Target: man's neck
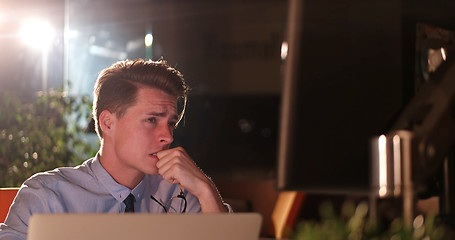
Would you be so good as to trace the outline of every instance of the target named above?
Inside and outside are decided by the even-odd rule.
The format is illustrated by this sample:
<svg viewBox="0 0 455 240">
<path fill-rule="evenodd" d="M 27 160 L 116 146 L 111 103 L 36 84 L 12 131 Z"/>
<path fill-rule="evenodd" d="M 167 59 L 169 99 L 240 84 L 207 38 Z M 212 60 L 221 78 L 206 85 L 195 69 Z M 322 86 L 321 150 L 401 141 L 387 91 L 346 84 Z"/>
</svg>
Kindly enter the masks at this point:
<svg viewBox="0 0 455 240">
<path fill-rule="evenodd" d="M 111 176 L 116 182 L 130 189 L 134 189 L 142 180 L 145 174 L 134 171 L 128 171 L 128 169 L 123 168 L 122 165 L 115 163 L 116 159 L 109 156 L 109 152 L 101 146 L 99 153 L 100 162 L 103 167 Z"/>
</svg>

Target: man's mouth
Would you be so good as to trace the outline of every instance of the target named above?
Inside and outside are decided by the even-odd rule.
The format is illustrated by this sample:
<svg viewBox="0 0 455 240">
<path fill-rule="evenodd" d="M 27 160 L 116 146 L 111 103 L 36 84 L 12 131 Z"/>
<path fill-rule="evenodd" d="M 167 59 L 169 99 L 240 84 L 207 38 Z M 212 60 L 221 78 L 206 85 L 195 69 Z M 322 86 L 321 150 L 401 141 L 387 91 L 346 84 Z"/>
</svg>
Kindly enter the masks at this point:
<svg viewBox="0 0 455 240">
<path fill-rule="evenodd" d="M 150 155 L 157 156 L 157 153 L 153 153 Z"/>
</svg>

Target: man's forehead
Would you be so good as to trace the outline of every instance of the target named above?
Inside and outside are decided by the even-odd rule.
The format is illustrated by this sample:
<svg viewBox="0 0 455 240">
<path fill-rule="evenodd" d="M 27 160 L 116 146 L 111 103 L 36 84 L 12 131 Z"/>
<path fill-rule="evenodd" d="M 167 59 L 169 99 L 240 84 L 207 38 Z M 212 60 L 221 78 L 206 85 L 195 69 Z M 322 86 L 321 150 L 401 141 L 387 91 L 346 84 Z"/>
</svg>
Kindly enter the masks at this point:
<svg viewBox="0 0 455 240">
<path fill-rule="evenodd" d="M 139 88 L 139 90 L 136 98 L 135 105 L 136 105 L 142 108 L 146 111 L 151 113 L 153 112 L 159 114 L 159 113 L 176 114 L 177 112 L 177 98 L 171 95 L 164 92 L 164 91 L 153 88 Z"/>
<path fill-rule="evenodd" d="M 143 103 L 151 108 L 158 109 L 162 109 L 162 111 L 166 111 L 165 110 L 169 111 L 176 110 L 177 108 L 177 100 L 173 99 L 163 99 L 152 97 L 145 99 Z"/>
<path fill-rule="evenodd" d="M 153 99 L 150 99 L 146 100 L 141 103 L 137 103 L 137 105 L 139 105 L 146 111 L 151 114 L 159 115 L 166 114 L 175 114 L 177 111 L 177 105 L 176 101 L 154 101 Z"/>
<path fill-rule="evenodd" d="M 151 98 L 153 99 L 148 99 L 138 104 L 143 106 L 144 108 L 148 109 L 148 112 L 152 112 L 157 114 L 162 113 L 170 114 L 178 112 L 177 111 L 177 101 L 164 101 Z"/>
</svg>

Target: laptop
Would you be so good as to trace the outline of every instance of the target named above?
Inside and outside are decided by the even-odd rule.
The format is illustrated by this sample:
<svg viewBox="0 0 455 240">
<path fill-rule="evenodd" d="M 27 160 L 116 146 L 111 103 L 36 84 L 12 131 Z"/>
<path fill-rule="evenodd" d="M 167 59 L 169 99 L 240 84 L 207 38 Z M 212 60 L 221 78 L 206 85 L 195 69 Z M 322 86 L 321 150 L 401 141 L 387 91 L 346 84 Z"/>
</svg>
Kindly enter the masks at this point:
<svg viewBox="0 0 455 240">
<path fill-rule="evenodd" d="M 27 240 L 100 240 L 104 239 L 115 240 L 137 240 L 141 239 L 172 240 L 258 240 L 262 221 L 261 215 L 257 213 L 206 214 L 152 214 L 137 213 L 133 214 L 34 214 L 30 219 Z"/>
</svg>

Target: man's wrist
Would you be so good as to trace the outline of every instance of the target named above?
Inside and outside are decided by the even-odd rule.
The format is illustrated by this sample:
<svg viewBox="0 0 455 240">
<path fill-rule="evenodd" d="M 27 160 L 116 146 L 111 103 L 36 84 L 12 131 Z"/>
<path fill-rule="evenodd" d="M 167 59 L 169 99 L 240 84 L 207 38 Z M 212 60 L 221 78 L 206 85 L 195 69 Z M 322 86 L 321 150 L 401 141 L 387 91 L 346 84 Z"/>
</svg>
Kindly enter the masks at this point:
<svg viewBox="0 0 455 240">
<path fill-rule="evenodd" d="M 199 201 L 201 205 L 202 212 L 207 213 L 226 212 L 230 212 L 233 210 L 228 208 L 227 208 L 220 195 L 214 183 L 210 181 L 205 187 L 203 187 L 204 190 L 202 191 L 200 196 L 198 196 Z"/>
</svg>

